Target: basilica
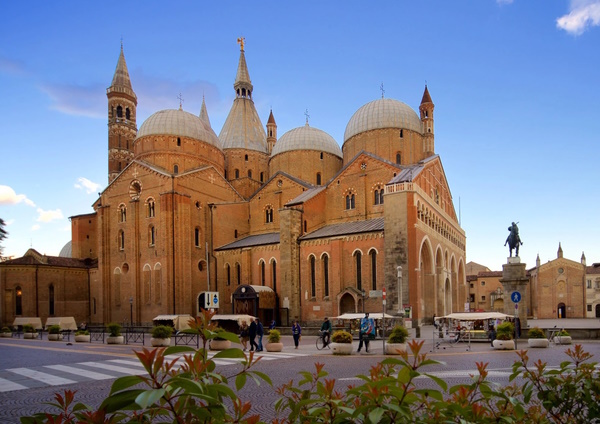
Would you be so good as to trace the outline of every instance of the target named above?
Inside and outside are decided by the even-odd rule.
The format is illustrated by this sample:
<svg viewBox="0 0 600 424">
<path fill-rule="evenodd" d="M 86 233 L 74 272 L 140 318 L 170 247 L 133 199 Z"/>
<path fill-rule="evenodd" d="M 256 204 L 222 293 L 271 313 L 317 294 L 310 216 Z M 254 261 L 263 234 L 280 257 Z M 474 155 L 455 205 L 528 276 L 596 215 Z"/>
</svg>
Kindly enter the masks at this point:
<svg viewBox="0 0 600 424">
<path fill-rule="evenodd" d="M 34 251 L 2 265 L 2 321 L 9 322 L 17 316 L 75 316 L 77 320 L 93 323 L 124 322 L 147 323 L 160 314 L 196 314 L 203 308 L 212 308 L 223 314 L 246 313 L 287 325 L 294 320 L 310 324 L 348 312 L 381 311 L 384 295 L 388 314 L 404 315 L 416 324 L 430 322 L 433 316 L 463 310 L 468 295 L 466 272 L 466 236 L 459 224 L 441 159 L 435 152 L 434 103 L 426 85 L 417 111 L 399 100 L 381 97 L 361 106 L 349 118 L 341 145 L 325 132 L 306 123 L 278 135 L 276 106 L 263 123 L 252 100 L 261 93 L 252 84 L 242 39 L 237 70 L 231 69 L 235 97 L 227 118 L 218 135 L 211 125 L 205 101 L 197 114 L 182 109 L 158 110 L 138 126 L 136 118 L 137 98 L 121 47 L 114 76 L 107 90 L 108 146 L 108 186 L 99 195 L 91 212 L 71 217 L 72 242 L 59 257 L 46 257 Z"/>
</svg>

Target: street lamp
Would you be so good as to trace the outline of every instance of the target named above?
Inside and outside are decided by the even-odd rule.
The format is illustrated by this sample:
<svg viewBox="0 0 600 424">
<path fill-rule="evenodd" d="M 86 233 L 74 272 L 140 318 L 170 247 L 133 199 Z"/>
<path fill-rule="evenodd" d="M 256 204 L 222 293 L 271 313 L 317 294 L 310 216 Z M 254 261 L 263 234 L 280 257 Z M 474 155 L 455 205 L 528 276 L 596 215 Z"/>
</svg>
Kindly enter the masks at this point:
<svg viewBox="0 0 600 424">
<path fill-rule="evenodd" d="M 130 325 L 133 326 L 133 297 L 130 297 L 129 301 L 130 303 Z"/>
<path fill-rule="evenodd" d="M 400 316 L 404 316 L 404 312 L 402 294 L 402 266 L 397 266 L 397 273 L 398 293 L 398 297 L 399 301 L 398 310 Z"/>
</svg>

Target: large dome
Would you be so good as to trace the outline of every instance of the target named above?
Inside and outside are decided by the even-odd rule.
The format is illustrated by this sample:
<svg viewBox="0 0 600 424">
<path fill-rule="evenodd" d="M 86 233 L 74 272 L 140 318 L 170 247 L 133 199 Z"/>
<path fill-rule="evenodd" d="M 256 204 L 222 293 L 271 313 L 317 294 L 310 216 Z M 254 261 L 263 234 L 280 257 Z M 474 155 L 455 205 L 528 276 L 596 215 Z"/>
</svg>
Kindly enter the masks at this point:
<svg viewBox="0 0 600 424">
<path fill-rule="evenodd" d="M 392 99 L 383 98 L 368 103 L 357 110 L 351 118 L 346 128 L 344 136 L 344 142 L 356 135 L 363 132 L 376 129 L 391 128 L 402 128 L 422 133 L 422 123 L 415 111 L 409 106 L 402 102 Z"/>
<path fill-rule="evenodd" d="M 145 120 L 138 132 L 137 138 L 150 135 L 171 135 L 187 137 L 205 142 L 222 149 L 221 143 L 212 128 L 199 117 L 180 109 L 178 110 L 170 109 L 160 111 L 155 113 Z"/>
<path fill-rule="evenodd" d="M 337 142 L 327 133 L 319 129 L 311 127 L 307 123 L 305 126 L 292 129 L 281 136 L 273 148 L 271 156 L 274 156 L 280 153 L 299 150 L 315 150 L 330 153 L 341 158 L 343 157 L 341 149 Z"/>
</svg>

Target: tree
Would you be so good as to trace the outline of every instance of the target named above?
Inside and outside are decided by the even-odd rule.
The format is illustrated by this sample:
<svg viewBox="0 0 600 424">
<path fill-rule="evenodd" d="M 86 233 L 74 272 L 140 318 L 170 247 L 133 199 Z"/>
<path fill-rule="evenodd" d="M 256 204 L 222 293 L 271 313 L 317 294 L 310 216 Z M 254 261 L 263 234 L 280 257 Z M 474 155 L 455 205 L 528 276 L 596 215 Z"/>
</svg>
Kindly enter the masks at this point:
<svg viewBox="0 0 600 424">
<path fill-rule="evenodd" d="M 8 233 L 4 228 L 5 224 L 5 222 L 1 217 L 0 219 L 0 242 L 7 237 Z M 0 245 L 0 255 L 2 254 L 3 248 L 1 244 Z"/>
</svg>

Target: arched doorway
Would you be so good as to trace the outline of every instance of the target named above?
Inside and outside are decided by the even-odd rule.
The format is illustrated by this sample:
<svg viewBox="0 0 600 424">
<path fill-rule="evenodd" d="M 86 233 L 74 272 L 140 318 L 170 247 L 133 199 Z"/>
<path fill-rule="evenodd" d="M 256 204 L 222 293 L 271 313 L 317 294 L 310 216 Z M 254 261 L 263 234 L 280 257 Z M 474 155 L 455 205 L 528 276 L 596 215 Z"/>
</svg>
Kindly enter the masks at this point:
<svg viewBox="0 0 600 424">
<path fill-rule="evenodd" d="M 349 313 L 353 313 L 357 312 L 357 306 L 354 297 L 349 293 L 344 293 L 340 299 L 340 314 Z"/>
<path fill-rule="evenodd" d="M 566 307 L 564 303 L 560 303 L 559 305 L 558 303 L 557 313 L 557 317 L 560 318 L 566 318 Z"/>
<path fill-rule="evenodd" d="M 444 286 L 444 315 L 446 315 L 452 313 L 452 289 L 450 281 L 447 277 Z"/>
<path fill-rule="evenodd" d="M 247 285 L 240 285 L 235 291 L 232 296 L 234 314 L 246 314 L 258 317 L 265 323 L 269 322 L 275 317 L 276 309 L 276 294 L 269 286 Z"/>
<path fill-rule="evenodd" d="M 433 253 L 430 245 L 427 240 L 424 240 L 421 246 L 418 277 L 418 283 L 422 294 L 417 312 L 423 311 L 423 316 L 420 316 L 421 320 L 425 317 L 431 317 L 435 314 L 439 315 L 439 313 L 436 306 L 437 300 L 436 277 L 434 272 Z"/>
</svg>

